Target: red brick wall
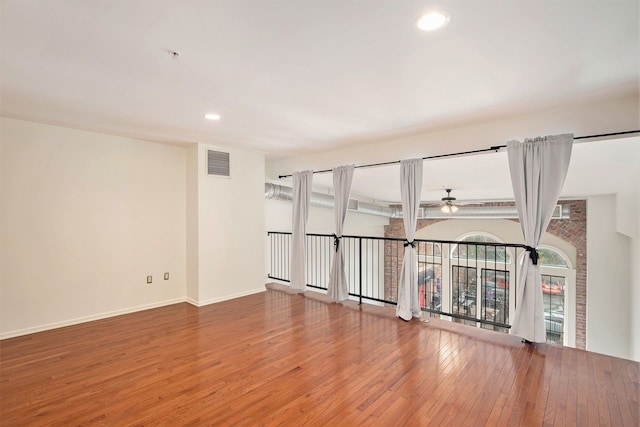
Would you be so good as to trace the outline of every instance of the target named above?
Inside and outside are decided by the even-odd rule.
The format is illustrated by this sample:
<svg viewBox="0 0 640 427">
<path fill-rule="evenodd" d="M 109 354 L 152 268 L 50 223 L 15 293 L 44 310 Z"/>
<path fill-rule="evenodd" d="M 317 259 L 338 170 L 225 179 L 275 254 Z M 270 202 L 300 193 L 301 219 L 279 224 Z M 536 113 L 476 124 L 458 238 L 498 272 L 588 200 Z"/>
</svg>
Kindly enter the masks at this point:
<svg viewBox="0 0 640 427">
<path fill-rule="evenodd" d="M 586 200 L 573 200 L 571 201 L 560 201 L 559 204 L 570 204 L 570 220 L 552 220 L 548 228 L 547 232 L 561 239 L 575 247 L 577 255 L 575 268 L 576 272 L 576 348 L 586 349 L 586 274 L 587 270 L 586 261 Z M 402 254 L 403 246 L 401 242 L 396 243 L 386 242 L 385 247 L 385 297 L 395 299 L 397 292 L 397 281 L 399 277 L 399 268 L 397 264 L 402 262 L 394 256 L 399 249 Z M 385 228 L 385 237 L 405 238 L 403 219 L 392 218 Z M 424 228 L 441 221 L 446 221 L 446 219 L 418 219 L 417 230 Z M 481 206 L 513 206 L 513 203 L 495 202 L 482 204 Z"/>
<path fill-rule="evenodd" d="M 576 348 L 582 349 L 586 349 L 586 296 L 587 264 L 587 217 L 586 200 L 576 200 L 574 201 L 560 201 L 559 204 L 566 204 L 570 205 L 570 220 L 552 220 L 547 230 L 547 232 L 560 238 L 576 248 L 576 264 L 574 267 L 576 271 Z"/>
</svg>

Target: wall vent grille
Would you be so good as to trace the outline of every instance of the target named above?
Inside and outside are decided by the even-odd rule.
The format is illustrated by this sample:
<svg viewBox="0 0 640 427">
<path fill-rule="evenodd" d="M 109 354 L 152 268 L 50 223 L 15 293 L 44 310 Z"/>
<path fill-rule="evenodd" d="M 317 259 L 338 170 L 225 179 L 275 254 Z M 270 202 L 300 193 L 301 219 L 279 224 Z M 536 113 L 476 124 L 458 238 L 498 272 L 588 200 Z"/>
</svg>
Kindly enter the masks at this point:
<svg viewBox="0 0 640 427">
<path fill-rule="evenodd" d="M 207 150 L 207 175 L 230 177 L 230 157 L 229 153 L 216 151 L 212 150 Z"/>
</svg>

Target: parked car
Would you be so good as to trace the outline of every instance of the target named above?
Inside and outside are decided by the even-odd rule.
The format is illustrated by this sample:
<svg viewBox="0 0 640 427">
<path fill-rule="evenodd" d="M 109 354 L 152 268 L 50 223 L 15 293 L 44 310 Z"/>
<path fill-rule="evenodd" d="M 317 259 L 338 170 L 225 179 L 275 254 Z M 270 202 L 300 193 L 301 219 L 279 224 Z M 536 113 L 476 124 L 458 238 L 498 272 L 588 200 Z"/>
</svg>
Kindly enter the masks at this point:
<svg viewBox="0 0 640 427">
<path fill-rule="evenodd" d="M 544 282 L 543 281 L 542 286 L 543 293 L 553 294 L 555 295 L 562 294 L 563 290 L 562 286 L 555 284 L 551 284 Z"/>
<path fill-rule="evenodd" d="M 548 333 L 559 335 L 563 333 L 564 315 L 559 313 L 554 313 L 544 312 L 545 326 Z"/>
</svg>

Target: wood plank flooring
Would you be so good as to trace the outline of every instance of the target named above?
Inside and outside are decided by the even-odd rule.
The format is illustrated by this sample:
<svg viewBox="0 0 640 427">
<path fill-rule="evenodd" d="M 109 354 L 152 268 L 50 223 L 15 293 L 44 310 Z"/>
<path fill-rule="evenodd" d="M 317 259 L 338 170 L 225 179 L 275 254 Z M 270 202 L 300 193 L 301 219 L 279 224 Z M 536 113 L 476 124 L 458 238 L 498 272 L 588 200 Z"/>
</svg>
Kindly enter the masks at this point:
<svg viewBox="0 0 640 427">
<path fill-rule="evenodd" d="M 198 308 L 185 303 L 0 341 L 0 425 L 5 426 L 57 425 L 154 426 L 258 426 L 425 426 L 429 425 L 640 426 L 640 363 L 552 345 L 524 345 L 515 337 L 438 320 L 405 322 L 394 317 L 392 309 L 367 305 L 328 303 L 316 294 L 296 295 L 271 287 L 266 292 Z"/>
</svg>

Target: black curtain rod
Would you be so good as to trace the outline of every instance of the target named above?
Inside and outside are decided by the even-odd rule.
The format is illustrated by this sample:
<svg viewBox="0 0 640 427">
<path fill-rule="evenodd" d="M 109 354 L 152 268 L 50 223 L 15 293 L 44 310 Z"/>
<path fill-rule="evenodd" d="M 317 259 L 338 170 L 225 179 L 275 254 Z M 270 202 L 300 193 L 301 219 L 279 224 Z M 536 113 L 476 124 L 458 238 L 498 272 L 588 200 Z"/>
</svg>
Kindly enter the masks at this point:
<svg viewBox="0 0 640 427">
<path fill-rule="evenodd" d="M 507 147 L 506 143 L 505 145 L 501 145 L 493 146 L 489 148 L 460 152 L 437 155 L 422 157 L 423 160 L 428 160 L 441 158 L 461 156 L 486 152 L 497 152 L 501 149 Z M 640 133 L 640 130 L 635 130 L 631 131 L 627 131 L 612 133 L 593 135 L 574 137 L 574 141 L 577 140 L 604 137 L 623 135 L 627 134 Z M 401 163 L 400 159 L 395 161 L 391 161 L 369 164 L 355 166 L 355 168 L 364 168 L 382 166 Z M 332 172 L 332 168 L 323 170 L 313 171 L 314 174 Z M 279 175 L 279 179 L 290 177 L 292 177 L 292 173 L 287 175 Z"/>
</svg>

